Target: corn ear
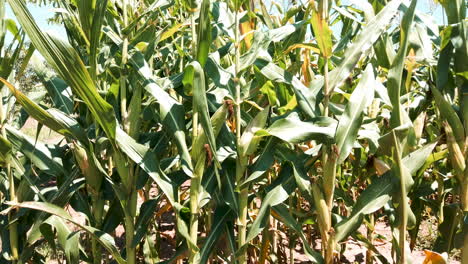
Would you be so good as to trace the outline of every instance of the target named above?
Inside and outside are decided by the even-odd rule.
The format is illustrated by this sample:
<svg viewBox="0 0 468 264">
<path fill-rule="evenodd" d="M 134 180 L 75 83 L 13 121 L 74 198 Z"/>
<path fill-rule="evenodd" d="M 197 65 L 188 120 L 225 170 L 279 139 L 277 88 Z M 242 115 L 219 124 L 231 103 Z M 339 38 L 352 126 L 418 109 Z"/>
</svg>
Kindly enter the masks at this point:
<svg viewBox="0 0 468 264">
<path fill-rule="evenodd" d="M 459 144 L 456 142 L 453 131 L 450 125 L 446 122 L 443 123 L 447 138 L 447 146 L 448 144 L 450 158 L 452 165 L 457 172 L 457 176 L 462 182 L 463 172 L 464 172 L 466 167 L 466 163 L 465 158 L 461 149 L 460 148 Z"/>
<path fill-rule="evenodd" d="M 101 173 L 98 169 L 94 161 L 89 152 L 85 149 L 81 147 L 76 143 L 73 143 L 73 152 L 78 165 L 81 171 L 85 178 L 89 188 L 88 188 L 93 194 L 97 194 L 101 187 L 103 179 L 103 175 Z"/>
</svg>

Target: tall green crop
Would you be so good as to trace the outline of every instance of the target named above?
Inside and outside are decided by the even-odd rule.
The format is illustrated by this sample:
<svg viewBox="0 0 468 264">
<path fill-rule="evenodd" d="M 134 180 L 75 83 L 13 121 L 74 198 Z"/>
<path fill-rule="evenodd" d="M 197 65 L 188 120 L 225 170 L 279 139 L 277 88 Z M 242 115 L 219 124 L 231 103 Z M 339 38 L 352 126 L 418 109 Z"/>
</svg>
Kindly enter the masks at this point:
<svg viewBox="0 0 468 264">
<path fill-rule="evenodd" d="M 187 1 L 183 0 L 39 1 L 57 7 L 54 21 L 65 28 L 66 36 L 56 36 L 43 32 L 23 0 L 0 0 L 0 96 L 0 212 L 1 263 L 160 263 L 164 261 L 182 263 L 293 263 L 298 256 L 314 263 L 339 263 L 350 236 L 366 248 L 366 263 L 409 263 L 418 241 L 420 227 L 428 215 L 437 220 L 438 233 L 426 261 L 438 259 L 445 252 L 455 259 L 456 248 L 462 248 L 461 262 L 468 262 L 466 142 L 465 93 L 467 74 L 466 1 L 437 1 L 446 14 L 447 24 L 437 25 L 430 16 L 418 11 L 418 1 L 362 1 L 353 5 L 332 0 L 271 2 L 267 1 Z M 386 259 L 374 245 L 379 232 L 374 226 L 384 221 L 391 228 L 392 259 Z M 19 80 L 27 70 L 40 80 L 37 93 L 24 90 Z M 43 135 L 44 126 L 59 136 L 53 145 Z M 16 20 L 5 18 L 5 5 L 9 4 Z M 37 120 L 37 127 L 30 127 L 27 118 Z M 367 235 L 359 234 L 364 225 Z"/>
</svg>

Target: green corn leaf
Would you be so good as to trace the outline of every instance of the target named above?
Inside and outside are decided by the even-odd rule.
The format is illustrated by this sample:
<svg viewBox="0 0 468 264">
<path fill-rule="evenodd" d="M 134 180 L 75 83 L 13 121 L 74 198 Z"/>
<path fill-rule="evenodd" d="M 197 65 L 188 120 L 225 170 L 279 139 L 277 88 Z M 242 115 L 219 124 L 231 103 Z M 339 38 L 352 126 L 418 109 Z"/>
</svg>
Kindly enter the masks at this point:
<svg viewBox="0 0 468 264">
<path fill-rule="evenodd" d="M 33 101 L 31 100 L 25 95 L 20 91 L 15 88 L 14 86 L 4 79 L 0 77 L 0 81 L 9 88 L 10 92 L 15 96 L 18 102 L 25 110 L 28 114 L 32 116 L 40 123 L 45 125 L 51 129 L 55 131 L 61 131 L 64 127 L 57 121 L 45 110 L 38 105 Z"/>
<path fill-rule="evenodd" d="M 224 103 L 212 116 L 210 120 L 211 123 L 214 136 L 216 138 L 225 124 L 226 120 L 228 116 L 228 106 Z M 203 154 L 204 149 L 204 144 L 208 143 L 207 136 L 207 134 L 203 128 L 195 139 L 195 140 L 192 147 L 192 156 L 194 157 L 198 157 Z"/>
<path fill-rule="evenodd" d="M 201 259 L 201 263 L 206 263 L 210 256 L 213 251 L 215 244 L 220 238 L 225 231 L 226 223 L 227 221 L 232 219 L 234 214 L 230 208 L 226 206 L 222 206 L 224 207 L 217 208 L 214 214 L 212 226 L 210 228 L 210 232 L 203 245 L 200 252 Z"/>
<path fill-rule="evenodd" d="M 292 167 L 286 163 L 283 167 L 280 176 L 269 186 L 266 194 L 262 200 L 262 204 L 255 220 L 252 224 L 250 228 L 246 239 L 246 243 L 250 242 L 253 239 L 265 228 L 270 212 L 271 207 L 278 205 L 285 201 L 294 190 L 295 190 L 296 186 L 294 177 L 289 177 L 292 173 Z"/>
<path fill-rule="evenodd" d="M 25 202 L 21 203 L 9 202 L 10 208 L 26 208 L 41 211 L 50 214 L 54 215 L 72 223 L 77 226 L 81 229 L 85 231 L 99 242 L 113 257 L 115 261 L 120 264 L 126 264 L 125 260 L 121 256 L 115 244 L 114 239 L 110 235 L 90 226 L 85 225 L 81 224 L 73 219 L 64 209 L 53 204 L 41 202 Z"/>
<path fill-rule="evenodd" d="M 81 27 L 79 15 L 76 9 L 72 8 L 72 5 L 63 4 L 60 6 L 64 9 L 62 10 L 61 11 L 62 15 L 64 24 L 70 29 L 69 34 L 72 38 L 76 39 L 79 43 L 84 45 L 87 47 L 90 45 L 87 33 L 87 32 L 84 31 L 82 25 Z"/>
<path fill-rule="evenodd" d="M 457 113 L 453 108 L 451 104 L 446 100 L 438 89 L 431 85 L 431 90 L 433 94 L 435 103 L 439 110 L 441 115 L 448 123 L 452 129 L 455 137 L 456 141 L 463 150 L 465 136 L 465 132 L 463 124 L 460 119 Z"/>
<path fill-rule="evenodd" d="M 151 236 L 152 235 L 146 234 L 146 237 L 144 241 L 143 250 L 143 254 L 145 262 L 146 263 L 151 264 L 162 263 L 158 260 L 160 260 L 156 245 Z"/>
<path fill-rule="evenodd" d="M 54 107 L 62 111 L 67 114 L 71 114 L 73 111 L 73 99 L 71 91 L 65 81 L 56 76 L 53 72 L 35 57 L 34 57 L 31 62 L 33 70 L 37 74 L 47 91 L 48 95 L 53 99 Z"/>
<path fill-rule="evenodd" d="M 398 139 L 394 130 L 392 130 L 393 137 L 393 141 L 392 148 L 393 153 L 392 157 L 394 161 L 391 171 L 393 172 L 394 177 L 398 180 L 396 185 L 400 188 L 394 188 L 394 193 L 393 197 L 394 203 L 398 204 L 397 219 L 396 225 L 398 226 L 400 221 L 405 218 L 407 219 L 407 228 L 412 229 L 415 224 L 415 217 L 409 205 L 409 199 L 407 196 L 410 191 L 412 186 L 414 185 L 414 181 L 408 169 L 403 162 L 402 155 L 402 143 L 399 138 Z M 406 213 L 402 214 L 402 206 L 405 206 L 405 212 Z"/>
<path fill-rule="evenodd" d="M 324 263 L 322 255 L 318 252 L 311 248 L 307 239 L 304 233 L 300 224 L 294 218 L 290 213 L 287 207 L 282 203 L 271 208 L 274 212 L 278 214 L 280 221 L 290 228 L 297 234 L 298 234 L 303 244 L 304 248 L 304 252 L 311 262 L 315 263 Z"/>
<path fill-rule="evenodd" d="M 463 20 L 466 14 L 466 8 L 463 0 L 437 0 L 444 8 L 447 15 L 447 19 L 449 24 L 454 24 L 458 22 Z"/>
<path fill-rule="evenodd" d="M 138 138 L 140 126 L 140 119 L 142 104 L 142 88 L 139 86 L 137 86 L 133 93 L 132 98 L 130 101 L 130 105 L 128 107 L 128 116 L 129 128 L 128 133 L 131 137 L 136 138 Z"/>
<path fill-rule="evenodd" d="M 353 210 L 350 216 L 338 224 L 335 229 L 336 233 L 335 240 L 340 241 L 348 237 L 353 232 L 358 229 L 361 225 L 364 215 L 371 214 L 384 206 L 391 198 L 394 186 L 392 182 L 392 172 L 389 171 L 382 176 L 373 180 L 371 184 L 360 195 L 353 207 Z M 410 175 L 415 173 L 424 163 L 432 152 L 437 143 L 436 141 L 435 143 L 428 144 L 421 148 L 409 154 L 403 158 L 401 163 L 404 165 Z"/>
<path fill-rule="evenodd" d="M 240 189 L 244 187 L 248 184 L 260 178 L 273 164 L 275 159 L 274 156 L 275 149 L 278 143 L 278 139 L 274 138 L 270 138 L 265 146 L 262 151 L 258 159 L 252 166 L 251 170 L 252 172 L 246 180 L 242 182 Z"/>
<path fill-rule="evenodd" d="M 305 155 L 302 153 L 293 150 L 284 146 L 279 146 L 276 151 L 276 155 L 281 159 L 285 161 L 289 161 L 291 163 L 293 170 L 293 174 L 298 188 L 302 195 L 309 201 L 313 201 L 313 196 L 311 190 L 311 182 L 304 165 L 305 161 Z"/>
<path fill-rule="evenodd" d="M 268 48 L 272 42 L 275 43 L 280 42 L 300 29 L 304 27 L 306 21 L 302 21 L 292 24 L 288 24 L 284 26 L 266 31 L 267 32 L 257 30 L 254 34 L 252 44 L 250 48 L 244 53 L 240 57 L 239 66 L 240 66 L 239 70 L 242 71 L 249 67 L 258 60 L 269 60 Z M 228 69 L 230 72 L 234 72 L 233 66 Z"/>
<path fill-rule="evenodd" d="M 19 29 L 16 24 L 16 22 L 12 19 L 5 19 L 5 25 L 7 30 L 14 36 L 16 40 L 20 41 L 20 33 Z"/>
<path fill-rule="evenodd" d="M 269 135 L 277 137 L 289 143 L 299 143 L 312 140 L 329 141 L 334 137 L 336 126 L 336 122 L 330 118 L 324 118 L 320 117 L 311 122 L 305 122 L 300 120 L 298 114 L 294 112 L 284 118 L 280 119 L 274 122 L 271 126 L 266 129 L 258 131 L 256 135 L 261 136 L 267 136 Z"/>
<path fill-rule="evenodd" d="M 404 164 L 406 168 L 407 168 L 410 175 L 413 175 L 425 164 L 438 142 L 436 141 L 434 142 L 426 145 L 412 152 L 405 156 L 402 160 L 402 164 Z"/>
<path fill-rule="evenodd" d="M 185 117 L 185 111 L 183 105 L 177 101 L 166 92 L 153 82 L 149 82 L 145 87 L 145 90 L 150 94 L 156 99 L 157 99 L 160 106 L 160 115 L 164 125 L 166 125 L 169 131 L 173 133 L 172 135 L 174 138 L 180 154 L 182 159 L 182 165 L 185 173 L 190 176 L 192 175 L 192 165 L 191 158 L 189 153 L 187 144 L 185 138 L 185 125 L 184 121 Z"/>
<path fill-rule="evenodd" d="M 88 40 L 90 39 L 91 35 L 91 34 L 93 15 L 89 15 L 94 13 L 96 6 L 96 0 L 92 0 L 90 1 L 78 1 L 77 4 L 77 9 L 79 16 L 79 22 L 82 29 L 85 33 Z"/>
<path fill-rule="evenodd" d="M 338 146 L 339 156 L 337 161 L 339 165 L 346 159 L 354 146 L 358 134 L 358 130 L 361 128 L 363 117 L 364 117 L 363 112 L 366 106 L 367 106 L 372 102 L 374 94 L 373 85 L 375 83 L 375 79 L 373 71 L 373 66 L 370 62 L 364 71 L 359 83 L 353 92 L 343 114 L 339 118 L 335 136 L 335 144 Z"/>
<path fill-rule="evenodd" d="M 73 138 L 77 140 L 84 145 L 87 146 L 90 144 L 88 139 L 86 135 L 86 131 L 81 127 L 78 121 L 68 115 L 57 109 L 51 108 L 53 109 L 47 109 L 47 113 L 49 113 L 63 128 L 57 131 L 56 132 L 69 137 Z"/>
<path fill-rule="evenodd" d="M 280 67 L 270 62 L 263 60 L 259 59 L 255 61 L 255 65 L 265 77 L 275 82 L 289 84 L 294 90 L 298 103 L 301 108 L 309 117 L 314 117 L 319 115 L 318 110 L 316 106 L 316 94 L 314 93 L 295 77 Z"/>
<path fill-rule="evenodd" d="M 234 161 L 230 163 L 231 162 L 225 161 L 227 162 L 223 162 L 223 168 L 225 171 L 225 177 L 223 177 L 223 183 L 221 193 L 223 198 L 223 202 L 228 205 L 231 209 L 232 211 L 237 212 L 238 212 L 239 208 L 238 201 L 238 194 L 236 186 L 234 182 L 236 166 Z"/>
<path fill-rule="evenodd" d="M 413 0 L 408 10 L 406 11 L 401 24 L 400 31 L 400 47 L 398 52 L 394 60 L 391 65 L 388 76 L 388 88 L 390 100 L 391 100 L 393 109 L 392 108 L 391 123 L 392 127 L 398 127 L 404 123 L 404 119 L 400 104 L 402 77 L 406 57 L 408 52 L 409 41 L 409 35 L 410 29 L 413 23 L 415 10 L 416 6 L 417 0 Z"/>
<path fill-rule="evenodd" d="M 177 189 L 172 181 L 165 174 L 160 168 L 158 159 L 155 155 L 148 147 L 138 143 L 121 129 L 117 128 L 117 139 L 116 141 L 118 146 L 125 154 L 151 177 L 159 187 L 174 208 L 177 215 L 177 221 L 178 231 L 193 248 L 198 248 L 190 236 L 187 224 L 181 216 L 181 211 L 185 208 L 178 203 Z"/>
<path fill-rule="evenodd" d="M 459 219 L 457 216 L 457 210 L 459 209 L 456 205 L 452 204 L 446 205 L 442 204 L 442 208 L 440 208 L 442 217 L 440 221 L 442 222 L 438 227 L 439 235 L 434 243 L 434 249 L 438 252 L 450 252 L 454 248 L 456 231 L 456 227 L 458 223 Z"/>
<path fill-rule="evenodd" d="M 134 138 L 138 138 L 140 126 L 140 120 L 139 118 L 141 113 L 142 103 L 142 89 L 139 85 L 135 90 L 132 96 L 128 110 L 129 133 L 129 135 L 133 137 Z"/>
<path fill-rule="evenodd" d="M 44 109 L 31 100 L 25 95 L 4 79 L 0 78 L 0 81 L 4 83 L 10 90 L 12 94 L 16 97 L 18 103 L 20 103 L 23 108 L 26 112 L 40 123 L 46 126 L 60 134 L 71 137 L 79 141 L 87 146 L 89 143 L 86 133 L 79 125 L 75 120 L 60 111 L 56 109 L 49 109 L 49 111 L 44 110 Z"/>
<path fill-rule="evenodd" d="M 269 107 L 267 107 L 261 111 L 255 117 L 247 126 L 241 136 L 238 148 L 238 154 L 244 162 L 247 157 L 255 152 L 261 139 L 261 138 L 256 135 L 256 132 L 262 129 L 265 125 L 268 117 L 269 111 Z"/>
<path fill-rule="evenodd" d="M 90 73 L 94 81 L 96 79 L 97 69 L 97 56 L 99 52 L 99 42 L 102 35 L 102 27 L 106 13 L 106 11 L 108 0 L 100 0 L 98 1 L 94 0 L 92 1 L 80 1 L 79 7 L 81 6 L 81 2 L 86 2 L 91 3 L 91 9 L 80 10 L 80 16 L 82 20 L 91 20 L 91 24 L 89 26 L 89 39 L 90 45 L 89 49 L 90 53 L 90 63 L 91 67 L 90 69 Z"/>
<path fill-rule="evenodd" d="M 185 70 L 184 81 L 184 85 L 191 87 L 193 94 L 193 111 L 197 112 L 200 118 L 200 122 L 205 134 L 205 136 L 210 147 L 212 153 L 216 153 L 216 141 L 208 109 L 208 104 L 206 96 L 205 79 L 205 74 L 202 67 L 198 62 L 194 61 L 187 66 Z M 215 154 L 214 159 L 216 160 L 214 161 L 219 163 Z M 197 127 L 192 129 L 198 129 Z M 199 158 L 195 156 L 194 158 Z"/>
<path fill-rule="evenodd" d="M 39 141 L 33 139 L 25 135 L 20 131 L 10 126 L 6 126 L 6 130 L 8 139 L 12 144 L 13 148 L 18 150 L 31 160 L 31 162 L 41 170 L 50 175 L 56 176 L 59 175 L 64 175 L 65 171 L 62 164 L 61 159 L 55 155 L 46 145 Z"/>
<path fill-rule="evenodd" d="M 160 263 L 159 254 L 155 242 L 149 234 L 146 234 L 145 243 L 144 241 L 143 250 L 143 256 L 145 259 L 145 263 L 153 264 Z"/>
<path fill-rule="evenodd" d="M 310 179 L 304 166 L 304 161 L 297 157 L 296 157 L 288 159 L 292 162 L 294 177 L 299 190 L 304 197 L 310 201 L 314 200 L 313 199 L 313 195 L 311 191 L 311 186 L 310 188 L 311 183 Z"/>
<path fill-rule="evenodd" d="M 127 134 L 121 129 L 117 129 L 117 144 L 120 149 L 134 162 L 150 176 L 155 182 L 166 196 L 169 201 L 173 206 L 177 203 L 176 195 L 176 190 L 173 185 L 172 181 L 166 176 L 159 166 L 159 162 L 154 153 L 150 151 L 148 147 L 137 142 Z"/>
<path fill-rule="evenodd" d="M 375 212 L 381 208 L 390 200 L 393 189 L 392 180 L 392 176 L 390 171 L 382 176 L 373 180 L 371 184 L 362 192 L 354 205 L 350 216 L 337 224 L 335 228 L 336 233 L 335 238 L 338 242 L 344 240 L 361 226 L 365 214 L 366 215 Z"/>
<path fill-rule="evenodd" d="M 146 201 L 142 204 L 140 208 L 138 217 L 135 224 L 135 230 L 136 232 L 132 243 L 132 247 L 136 247 L 147 233 L 148 229 L 148 227 L 160 200 L 158 199 L 151 199 Z"/>
<path fill-rule="evenodd" d="M 0 136 L 0 162 L 4 163 L 5 162 L 6 162 L 8 158 L 11 153 L 12 148 L 12 144 L 5 138 L 6 137 Z"/>
<path fill-rule="evenodd" d="M 19 59 L 20 52 L 23 50 L 23 46 L 25 38 L 24 33 L 19 33 L 21 34 L 16 35 L 14 39 L 18 41 L 11 41 L 9 45 L 3 48 L 4 53 L 0 61 L 0 77 L 7 78 L 14 72 L 15 65 Z M 4 39 L 0 41 L 0 46 L 3 46 Z M 26 60 L 28 59 L 24 58 Z"/>
<path fill-rule="evenodd" d="M 198 247 L 196 243 L 196 241 L 193 241 L 189 233 L 188 223 L 184 220 L 184 215 L 186 214 L 190 215 L 190 209 L 183 207 L 179 204 L 175 204 L 174 208 L 175 208 L 177 218 L 176 223 L 178 228 L 178 232 L 185 240 L 189 246 L 189 248 L 193 248 L 196 252 L 196 256 L 194 258 L 194 263 L 199 263 L 200 259 L 200 252 Z M 188 219 L 191 216 L 187 216 Z"/>
<path fill-rule="evenodd" d="M 99 94 L 93 81 L 77 52 L 69 44 L 42 32 L 35 22 L 32 16 L 25 5 L 24 1 L 18 0 L 8 0 L 9 3 L 16 17 L 29 37 L 34 46 L 44 57 L 48 64 L 52 66 L 62 79 L 66 81 L 70 86 L 74 94 L 75 94 L 85 102 L 96 120 L 111 140 L 115 140 L 116 120 L 113 108 Z"/>
<path fill-rule="evenodd" d="M 275 87 L 271 81 L 267 81 L 261 88 L 260 91 L 268 97 L 269 104 L 272 106 L 279 106 L 280 104 L 280 103 L 277 97 Z"/>
<path fill-rule="evenodd" d="M 386 68 L 389 69 L 396 55 L 393 46 L 393 44 L 388 34 L 382 34 L 381 38 L 375 43 L 374 48 L 376 55 L 378 63 L 378 65 Z"/>
<path fill-rule="evenodd" d="M 19 69 L 16 73 L 16 77 L 15 77 L 17 80 L 22 77 L 25 72 L 26 69 L 29 64 L 32 57 L 36 49 L 35 49 L 33 45 L 29 45 L 26 54 L 23 59 L 23 60 Z"/>
<path fill-rule="evenodd" d="M 55 242 L 55 236 L 54 231 L 51 226 L 46 224 L 42 224 L 40 228 L 41 233 L 45 241 L 51 249 L 52 251 L 56 252 L 57 250 L 57 245 Z"/>
<path fill-rule="evenodd" d="M 405 156 L 402 160 L 402 162 L 410 175 L 415 175 L 420 169 L 425 170 L 429 165 L 433 163 L 437 160 L 440 159 L 446 155 L 446 150 L 441 153 L 437 153 L 433 154 L 433 151 L 437 145 L 438 141 L 436 141 L 431 143 L 427 144 Z M 414 213 L 410 210 L 408 218 L 409 220 L 409 228 L 413 228 L 416 222 Z"/>
<path fill-rule="evenodd" d="M 343 83 L 345 79 L 349 76 L 356 65 L 363 55 L 368 54 L 368 53 L 373 45 L 390 24 L 390 23 L 397 12 L 402 0 L 395 0 L 390 2 L 371 20 L 366 24 L 350 46 L 346 50 L 342 56 L 343 58 L 340 63 L 329 75 L 329 89 L 332 91 Z"/>
<path fill-rule="evenodd" d="M 391 262 L 384 256 L 381 253 L 374 244 L 373 242 L 369 241 L 366 236 L 364 236 L 358 232 L 356 232 L 352 234 L 352 237 L 358 241 L 362 242 L 367 248 L 367 249 L 372 251 L 375 253 L 374 257 L 383 264 L 389 264 L 393 263 Z"/>
<path fill-rule="evenodd" d="M 71 197 L 76 194 L 79 190 L 83 188 L 85 184 L 85 180 L 82 178 L 78 178 L 78 170 L 73 170 L 69 176 L 64 180 L 63 184 L 59 186 L 57 191 L 53 195 L 47 199 L 40 199 L 43 201 L 54 204 L 58 206 L 66 206 L 67 203 L 70 202 Z M 41 239 L 41 235 L 39 231 L 40 226 L 47 216 L 48 215 L 43 212 L 36 217 L 35 216 L 34 222 L 28 236 L 27 241 L 30 244 L 32 244 L 38 240 Z M 16 169 L 19 170 L 17 165 L 15 165 Z M 21 169 L 24 171 L 24 168 Z"/>
<path fill-rule="evenodd" d="M 412 123 L 407 123 L 403 125 L 393 129 L 391 131 L 384 135 L 380 137 L 378 141 L 379 143 L 379 147 L 378 152 L 384 155 L 391 156 L 392 154 L 391 149 L 392 148 L 388 147 L 393 145 L 393 132 L 401 142 L 404 138 L 406 138 L 409 132 L 412 127 Z"/>
<path fill-rule="evenodd" d="M 376 177 L 372 182 L 360 195 L 354 206 L 350 216 L 337 224 L 335 229 L 336 231 L 335 239 L 338 241 L 345 239 L 360 227 L 364 218 L 364 216 L 372 213 L 383 207 L 391 198 L 395 187 L 392 182 L 393 172 L 389 171 L 377 179 Z M 405 167 L 410 175 L 416 173 L 417 170 L 422 167 L 434 148 L 438 144 L 435 141 L 434 143 L 428 144 L 421 148 L 409 154 L 402 159 L 402 163 Z"/>
<path fill-rule="evenodd" d="M 64 251 L 67 259 L 67 263 L 79 264 L 79 255 L 81 247 L 79 240 L 79 233 L 72 231 L 66 224 L 63 219 L 57 216 L 53 215 L 46 219 L 42 225 L 49 225 L 55 228 L 57 236 L 57 240 Z"/>
<path fill-rule="evenodd" d="M 152 72 L 142 53 L 132 49 L 132 55 L 130 58 L 131 65 L 136 69 L 141 77 L 144 78 L 144 89 L 152 96 L 156 99 L 159 104 L 160 109 L 159 113 L 162 121 L 174 138 L 182 160 L 182 167 L 187 175 L 191 176 L 193 171 L 191 159 L 185 137 L 185 110 L 182 104 L 171 96 L 157 84 L 152 74 Z"/>
<path fill-rule="evenodd" d="M 208 58 L 209 50 L 211 43 L 211 24 L 209 10 L 210 12 L 210 0 L 203 0 L 201 4 L 200 11 L 199 20 L 197 30 L 197 60 L 200 64 L 203 68 Z"/>
</svg>

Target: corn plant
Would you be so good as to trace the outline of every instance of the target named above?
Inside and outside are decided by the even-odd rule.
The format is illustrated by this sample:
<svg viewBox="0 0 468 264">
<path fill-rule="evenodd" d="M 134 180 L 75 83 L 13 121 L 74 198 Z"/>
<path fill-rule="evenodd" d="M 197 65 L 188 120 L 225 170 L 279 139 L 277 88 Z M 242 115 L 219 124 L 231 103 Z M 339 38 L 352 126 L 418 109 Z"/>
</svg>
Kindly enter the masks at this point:
<svg viewBox="0 0 468 264">
<path fill-rule="evenodd" d="M 442 43 L 440 47 L 440 56 L 435 71 L 437 75 L 430 83 L 430 87 L 434 97 L 435 104 L 439 112 L 440 117 L 443 121 L 443 126 L 447 140 L 447 146 L 449 154 L 449 160 L 454 172 L 457 183 L 459 196 L 459 207 L 455 215 L 453 225 L 460 226 L 462 245 L 462 263 L 468 262 L 468 237 L 466 231 L 466 216 L 468 200 L 467 187 L 467 177 L 465 171 L 466 150 L 465 152 L 466 133 L 465 100 L 464 90 L 467 86 L 467 80 L 462 73 L 466 71 L 466 64 L 461 61 L 466 60 L 467 56 L 466 33 L 466 2 L 462 1 L 457 1 L 451 2 L 445 1 L 441 3 L 447 16 L 447 20 L 449 24 L 442 29 L 441 36 Z M 449 248 L 453 246 L 452 242 L 454 235 L 450 234 L 446 240 Z M 454 37 L 463 40 L 458 43 L 453 43 Z M 455 101 L 451 100 L 456 100 L 458 109 L 454 109 L 452 105 Z M 452 93 L 447 98 L 443 97 L 448 93 Z M 457 96 L 453 93 L 457 90 Z"/>
<path fill-rule="evenodd" d="M 351 237 L 366 247 L 366 263 L 410 263 L 426 208 L 432 208 L 441 231 L 434 245 L 433 251 L 451 253 L 454 248 L 462 248 L 462 263 L 467 262 L 466 202 L 468 182 L 465 171 L 464 88 L 466 84 L 466 2 L 461 0 L 439 1 L 446 13 L 448 25 L 436 25 L 428 15 L 417 11 L 418 0 L 364 1 L 352 5 L 330 0 L 289 2 L 283 5 L 261 1 L 110 0 L 46 1 L 59 8 L 53 20 L 64 26 L 66 36 L 55 36 L 41 31 L 23 0 L 1 0 L 0 5 L 1 92 L 0 109 L 1 215 L 2 263 L 44 263 L 53 260 L 70 263 L 183 263 L 293 263 L 299 253 L 313 263 L 340 263 L 346 241 Z M 374 245 L 377 222 L 387 222 L 392 232 L 392 260 L 386 259 Z M 38 95 L 24 91 L 19 80 L 28 66 L 38 78 L 43 92 Z M 44 126 L 60 135 L 58 143 L 46 144 L 39 135 Z M 30 136 L 20 129 L 28 117 L 38 121 L 36 135 Z M 19 25 L 3 16 L 6 2 L 11 8 Z M 176 235 L 168 240 L 161 222 L 172 225 Z M 21 108 L 20 115 L 11 115 L 15 102 Z M 358 233 L 361 226 L 366 226 L 367 235 Z M 171 244 L 174 250 L 168 254 L 165 243 Z M 445 205 L 447 196 L 454 196 L 455 200 Z M 11 44 L 6 44 L 6 34 L 11 35 Z M 442 257 L 436 253 L 426 261 Z M 319 250 L 315 236 L 321 238 Z"/>
</svg>

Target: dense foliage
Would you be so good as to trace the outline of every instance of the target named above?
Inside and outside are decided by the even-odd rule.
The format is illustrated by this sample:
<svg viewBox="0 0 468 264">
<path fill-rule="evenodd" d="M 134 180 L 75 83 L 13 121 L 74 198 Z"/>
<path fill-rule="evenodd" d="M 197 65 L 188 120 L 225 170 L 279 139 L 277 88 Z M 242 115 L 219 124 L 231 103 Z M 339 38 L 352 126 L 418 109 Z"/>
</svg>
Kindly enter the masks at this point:
<svg viewBox="0 0 468 264">
<path fill-rule="evenodd" d="M 292 1 L 285 8 L 272 1 L 148 0 L 71 0 L 50 1 L 58 8 L 54 20 L 64 25 L 67 36 L 53 36 L 40 30 L 23 0 L 0 0 L 0 75 L 2 83 L 0 106 L 0 227 L 1 249 L 0 263 L 45 263 L 53 259 L 61 263 L 156 263 L 186 260 L 190 263 L 294 263 L 296 243 L 301 245 L 301 253 L 314 263 L 339 263 L 345 241 L 351 236 L 367 248 L 366 263 L 410 263 L 421 223 L 429 214 L 437 219 L 438 237 L 431 250 L 442 253 L 462 248 L 461 263 L 468 263 L 468 89 L 467 4 L 465 0 L 437 0 L 445 12 L 447 24 L 438 26 L 430 15 L 417 11 L 417 1 L 383 0 L 353 1 L 360 6 L 342 4 L 340 0 Z M 374 246 L 374 226 L 379 220 L 391 225 L 393 260 L 384 258 Z M 37 134 L 44 126 L 61 135 L 56 144 L 48 144 L 21 131 L 27 116 L 38 121 Z M 174 252 L 169 256 L 164 253 L 162 220 L 175 225 Z M 25 74 L 36 77 L 46 92 L 35 96 L 23 89 Z M 5 5 L 9 4 L 17 20 L 5 19 Z M 288 238 L 289 256 L 282 249 L 282 237 Z M 115 234 L 120 225 L 125 229 L 123 237 Z M 13 111 L 15 103 L 21 106 L 21 115 Z M 367 235 L 357 231 L 365 225 Z"/>
</svg>

